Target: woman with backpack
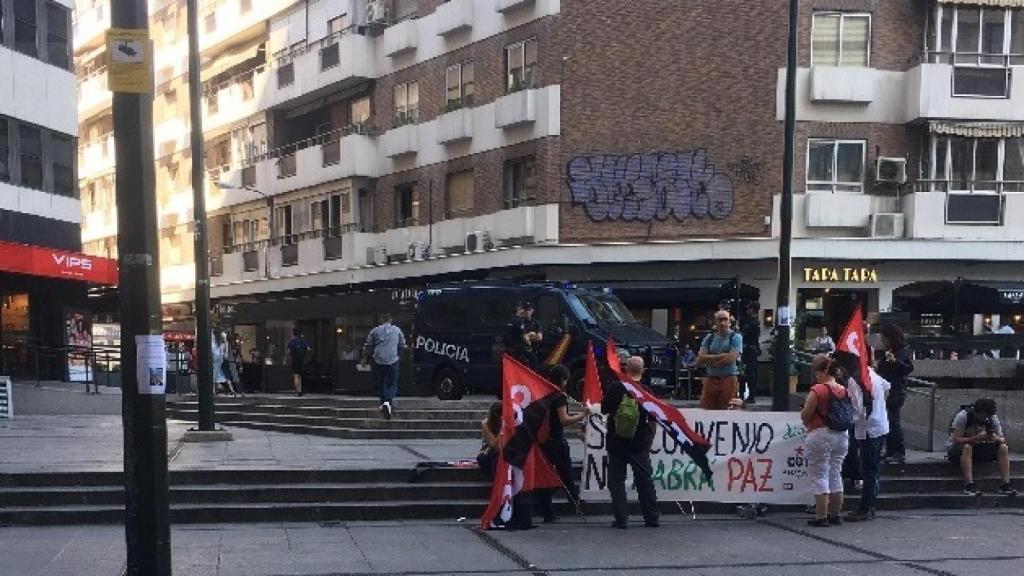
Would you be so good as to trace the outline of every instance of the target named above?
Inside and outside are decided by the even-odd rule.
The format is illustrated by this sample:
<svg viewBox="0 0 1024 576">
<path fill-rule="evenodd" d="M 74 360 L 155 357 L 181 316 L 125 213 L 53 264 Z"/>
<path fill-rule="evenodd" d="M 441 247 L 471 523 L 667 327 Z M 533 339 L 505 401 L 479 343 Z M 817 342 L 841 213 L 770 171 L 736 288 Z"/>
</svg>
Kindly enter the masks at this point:
<svg viewBox="0 0 1024 576">
<path fill-rule="evenodd" d="M 808 526 L 823 527 L 842 524 L 840 513 L 843 503 L 842 465 L 848 450 L 849 443 L 848 432 L 853 423 L 852 405 L 847 390 L 840 382 L 846 382 L 841 369 L 832 358 L 825 355 L 816 355 L 811 362 L 815 383 L 811 388 L 801 412 L 801 418 L 807 429 L 805 444 L 808 475 L 812 481 L 815 501 L 815 518 L 808 521 Z"/>
</svg>

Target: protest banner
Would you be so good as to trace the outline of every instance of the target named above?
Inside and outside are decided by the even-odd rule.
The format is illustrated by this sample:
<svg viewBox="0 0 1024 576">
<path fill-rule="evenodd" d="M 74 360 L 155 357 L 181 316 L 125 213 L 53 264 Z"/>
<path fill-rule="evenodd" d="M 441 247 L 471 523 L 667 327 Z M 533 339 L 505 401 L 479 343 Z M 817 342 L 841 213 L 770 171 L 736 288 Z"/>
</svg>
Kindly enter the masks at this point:
<svg viewBox="0 0 1024 576">
<path fill-rule="evenodd" d="M 807 475 L 804 442 L 806 431 L 797 412 L 710 411 L 686 408 L 682 413 L 696 432 L 710 441 L 711 448 L 708 455 L 714 475 L 710 481 L 706 480 L 700 470 L 666 430 L 658 428 L 651 450 L 653 477 L 660 501 L 708 501 L 732 503 L 807 504 L 813 501 L 811 482 Z M 587 501 L 609 501 L 610 497 L 607 490 L 607 454 L 605 440 L 605 416 L 594 414 L 587 419 L 581 497 Z M 627 486 L 632 486 L 631 474 L 627 479 Z"/>
</svg>

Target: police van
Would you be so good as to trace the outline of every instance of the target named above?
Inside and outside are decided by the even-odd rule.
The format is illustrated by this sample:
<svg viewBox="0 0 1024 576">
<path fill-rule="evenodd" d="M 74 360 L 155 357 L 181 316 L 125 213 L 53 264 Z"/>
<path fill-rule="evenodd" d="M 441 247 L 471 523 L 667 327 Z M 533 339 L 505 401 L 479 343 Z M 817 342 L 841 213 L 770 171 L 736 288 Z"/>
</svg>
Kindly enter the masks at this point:
<svg viewBox="0 0 1024 576">
<path fill-rule="evenodd" d="M 638 322 L 622 302 L 611 292 L 553 283 L 521 284 L 494 282 L 476 282 L 429 286 L 418 294 L 412 333 L 413 363 L 416 388 L 433 391 L 441 399 L 458 399 L 467 393 L 500 394 L 501 386 L 500 360 L 505 349 L 505 332 L 514 315 L 516 303 L 528 299 L 535 307 L 533 319 L 539 322 L 544 338 L 536 347 L 540 364 L 565 364 L 571 371 L 570 392 L 576 393 L 583 373 L 588 343 L 593 343 L 597 355 L 602 358 L 609 337 L 613 338 L 621 356 L 642 355 L 646 360 L 645 384 L 657 389 L 674 387 L 676 353 L 671 340 Z"/>
</svg>

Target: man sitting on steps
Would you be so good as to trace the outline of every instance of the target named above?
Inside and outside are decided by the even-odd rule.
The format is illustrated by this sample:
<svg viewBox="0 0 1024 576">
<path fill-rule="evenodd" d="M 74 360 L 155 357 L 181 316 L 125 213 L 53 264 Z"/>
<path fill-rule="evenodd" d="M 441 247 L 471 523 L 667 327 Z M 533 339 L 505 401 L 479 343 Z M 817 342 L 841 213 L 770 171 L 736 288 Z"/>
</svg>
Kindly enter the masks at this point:
<svg viewBox="0 0 1024 576">
<path fill-rule="evenodd" d="M 1008 447 L 996 411 L 996 404 L 993 399 L 981 398 L 968 408 L 962 409 L 955 415 L 950 428 L 950 436 L 946 446 L 948 460 L 959 464 L 966 483 L 963 493 L 971 495 L 982 494 L 973 480 L 973 463 L 997 461 L 1002 482 L 999 491 L 1006 496 L 1017 496 L 1017 491 L 1012 488 L 1010 482 L 1010 468 Z"/>
</svg>

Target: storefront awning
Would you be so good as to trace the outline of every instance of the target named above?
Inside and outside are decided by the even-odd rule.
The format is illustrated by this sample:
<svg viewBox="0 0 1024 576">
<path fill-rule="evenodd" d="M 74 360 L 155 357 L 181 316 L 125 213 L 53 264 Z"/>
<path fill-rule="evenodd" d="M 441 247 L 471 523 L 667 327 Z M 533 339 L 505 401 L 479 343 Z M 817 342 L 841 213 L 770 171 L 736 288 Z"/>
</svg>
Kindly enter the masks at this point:
<svg viewBox="0 0 1024 576">
<path fill-rule="evenodd" d="M 985 6 L 998 6 L 1010 8 L 1020 7 L 1024 7 L 1024 0 L 939 0 L 939 3 L 944 4 L 984 5 Z"/>
<path fill-rule="evenodd" d="M 1020 122 L 956 122 L 934 121 L 929 124 L 930 133 L 965 137 L 984 138 L 1017 137 L 1024 137 L 1024 123 Z M 1024 0 L 1022 0 L 1020 5 L 1024 6 Z"/>
<path fill-rule="evenodd" d="M 73 280 L 106 285 L 116 285 L 118 281 L 118 266 L 115 260 L 91 256 L 79 253 L 40 247 L 0 242 L 0 272 L 9 272 L 33 276 Z"/>
</svg>

